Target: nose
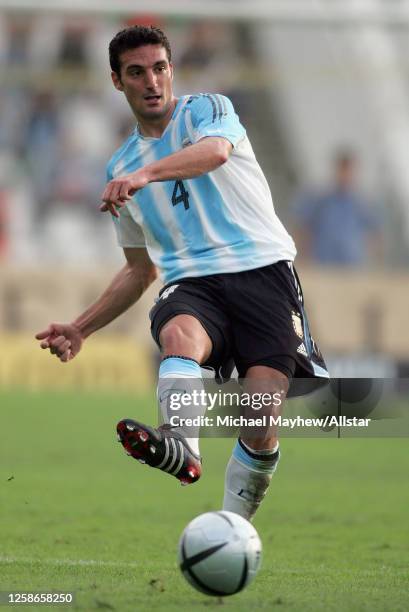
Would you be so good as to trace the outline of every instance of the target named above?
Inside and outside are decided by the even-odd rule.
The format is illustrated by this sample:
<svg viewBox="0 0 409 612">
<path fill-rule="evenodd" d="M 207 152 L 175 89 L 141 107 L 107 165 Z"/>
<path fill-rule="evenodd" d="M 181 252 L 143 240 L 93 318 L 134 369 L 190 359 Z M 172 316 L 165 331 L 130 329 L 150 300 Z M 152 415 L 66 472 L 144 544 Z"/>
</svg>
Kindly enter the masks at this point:
<svg viewBox="0 0 409 612">
<path fill-rule="evenodd" d="M 146 87 L 152 89 L 156 87 L 157 83 L 157 76 L 153 70 L 146 70 L 145 75 L 145 83 Z"/>
</svg>

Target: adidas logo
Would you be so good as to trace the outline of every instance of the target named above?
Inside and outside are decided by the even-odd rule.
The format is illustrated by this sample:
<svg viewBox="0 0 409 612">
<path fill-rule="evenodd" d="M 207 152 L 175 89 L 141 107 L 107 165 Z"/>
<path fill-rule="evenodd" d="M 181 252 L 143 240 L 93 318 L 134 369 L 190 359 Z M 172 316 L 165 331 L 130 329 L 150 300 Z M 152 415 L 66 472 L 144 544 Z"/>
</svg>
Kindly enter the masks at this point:
<svg viewBox="0 0 409 612">
<path fill-rule="evenodd" d="M 173 389 L 166 390 L 163 394 L 159 396 L 159 401 L 160 405 L 161 403 L 170 399 L 170 397 L 176 394 L 178 395 L 182 395 L 187 394 L 187 390 L 185 389 L 181 389 L 171 388 Z"/>
<path fill-rule="evenodd" d="M 176 284 L 169 287 L 163 291 L 160 297 L 160 299 L 164 300 L 165 299 L 169 297 L 179 286 L 180 285 Z"/>
<path fill-rule="evenodd" d="M 297 353 L 298 353 L 306 357 L 308 356 L 307 353 L 304 343 L 301 343 L 297 349 Z"/>
</svg>

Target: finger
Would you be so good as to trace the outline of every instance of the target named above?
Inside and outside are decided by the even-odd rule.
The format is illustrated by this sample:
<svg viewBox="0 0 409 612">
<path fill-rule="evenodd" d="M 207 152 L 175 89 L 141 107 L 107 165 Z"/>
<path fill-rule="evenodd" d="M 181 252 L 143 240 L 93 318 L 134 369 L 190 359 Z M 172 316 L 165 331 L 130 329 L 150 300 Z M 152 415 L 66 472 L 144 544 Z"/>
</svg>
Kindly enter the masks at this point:
<svg viewBox="0 0 409 612">
<path fill-rule="evenodd" d="M 67 339 L 64 335 L 59 335 L 51 340 L 49 345 L 58 350 L 60 347 Z"/>
<path fill-rule="evenodd" d="M 110 201 L 115 204 L 116 203 L 121 199 L 120 197 L 120 193 L 124 183 L 113 184 L 112 189 L 110 195 Z"/>
<path fill-rule="evenodd" d="M 68 362 L 72 357 L 71 358 L 72 353 L 70 349 L 67 349 L 60 357 L 60 361 L 63 362 Z"/>
<path fill-rule="evenodd" d="M 111 187 L 111 183 L 108 183 L 105 188 L 101 198 L 104 201 L 108 202 L 110 199 Z"/>
<path fill-rule="evenodd" d="M 114 204 L 110 203 L 105 203 L 100 206 L 100 211 L 103 212 L 110 212 L 114 217 L 119 218 L 120 215 Z"/>
<path fill-rule="evenodd" d="M 62 355 L 68 351 L 71 347 L 71 342 L 70 340 L 66 340 L 64 343 L 59 346 L 58 351 L 60 355 Z"/>
<path fill-rule="evenodd" d="M 120 214 L 115 205 L 116 204 L 110 204 L 109 209 L 110 212 L 114 217 L 119 218 Z"/>
<path fill-rule="evenodd" d="M 111 184 L 108 184 L 103 194 L 102 199 L 105 202 L 109 205 L 113 204 L 116 201 L 117 197 L 120 187 L 120 185 L 109 183 Z"/>
<path fill-rule="evenodd" d="M 129 193 L 130 187 L 129 183 L 125 183 L 118 187 L 120 188 L 117 190 L 117 194 L 114 200 L 114 202 L 115 206 L 119 207 L 123 207 L 130 199 L 131 201 L 131 197 Z"/>
<path fill-rule="evenodd" d="M 130 187 L 129 183 L 123 183 L 120 188 L 119 193 L 119 199 L 122 201 L 127 201 L 131 199 L 130 195 L 129 194 Z"/>
<path fill-rule="evenodd" d="M 65 352 L 71 348 L 71 343 L 69 340 L 65 340 L 63 343 L 59 343 L 58 346 L 51 346 L 50 351 L 53 353 L 51 354 L 55 354 L 59 357 L 61 357 Z"/>
<path fill-rule="evenodd" d="M 44 340 L 46 341 L 41 342 L 40 347 L 43 349 L 48 349 L 50 347 L 49 340 Z"/>
<path fill-rule="evenodd" d="M 52 329 L 53 328 L 49 327 L 47 329 L 37 333 L 35 336 L 35 338 L 39 340 L 42 339 L 46 338 L 52 334 Z"/>
</svg>

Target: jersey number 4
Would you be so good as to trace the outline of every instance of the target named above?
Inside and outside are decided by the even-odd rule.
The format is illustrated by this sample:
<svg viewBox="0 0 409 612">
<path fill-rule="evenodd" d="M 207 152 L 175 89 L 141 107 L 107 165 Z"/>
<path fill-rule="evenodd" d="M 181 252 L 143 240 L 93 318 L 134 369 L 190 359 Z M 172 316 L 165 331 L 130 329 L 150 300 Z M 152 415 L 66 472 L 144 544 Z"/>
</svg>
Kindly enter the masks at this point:
<svg viewBox="0 0 409 612">
<path fill-rule="evenodd" d="M 172 198 L 172 202 L 173 206 L 175 206 L 182 202 L 183 202 L 185 210 L 189 209 L 189 194 L 184 185 L 182 180 L 176 180 L 173 191 Z"/>
</svg>

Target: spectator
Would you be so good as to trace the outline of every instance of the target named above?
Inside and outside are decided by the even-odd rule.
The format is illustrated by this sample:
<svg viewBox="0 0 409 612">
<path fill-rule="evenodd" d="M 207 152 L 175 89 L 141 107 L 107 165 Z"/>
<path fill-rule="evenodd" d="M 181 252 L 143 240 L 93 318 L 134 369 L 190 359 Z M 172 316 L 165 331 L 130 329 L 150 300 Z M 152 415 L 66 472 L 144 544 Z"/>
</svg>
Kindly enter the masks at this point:
<svg viewBox="0 0 409 612">
<path fill-rule="evenodd" d="M 7 201 L 6 192 L 0 185 L 0 261 L 5 258 L 7 254 L 8 242 L 8 230 L 7 223 L 8 219 L 7 210 Z"/>
<path fill-rule="evenodd" d="M 28 92 L 29 107 L 23 132 L 24 154 L 27 165 L 27 170 L 30 176 L 32 183 L 33 196 L 36 202 L 35 207 L 37 216 L 41 210 L 44 202 L 48 200 L 50 193 L 50 184 L 55 173 L 58 149 L 59 126 L 58 103 L 56 98 L 52 91 L 45 88 L 34 92 Z"/>
<path fill-rule="evenodd" d="M 295 230 L 299 251 L 315 263 L 326 265 L 359 266 L 367 264 L 374 256 L 379 258 L 382 242 L 380 213 L 374 207 L 360 192 L 356 185 L 358 160 L 352 152 L 344 150 L 336 154 L 334 164 L 334 183 L 329 188 L 313 192 L 304 192 L 294 201 L 293 211 Z"/>
</svg>

